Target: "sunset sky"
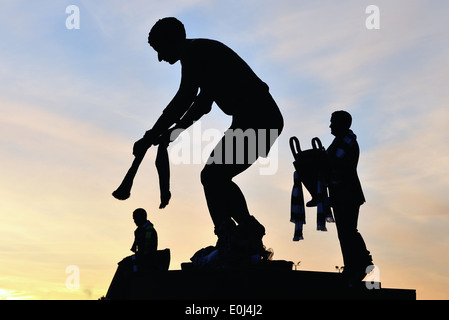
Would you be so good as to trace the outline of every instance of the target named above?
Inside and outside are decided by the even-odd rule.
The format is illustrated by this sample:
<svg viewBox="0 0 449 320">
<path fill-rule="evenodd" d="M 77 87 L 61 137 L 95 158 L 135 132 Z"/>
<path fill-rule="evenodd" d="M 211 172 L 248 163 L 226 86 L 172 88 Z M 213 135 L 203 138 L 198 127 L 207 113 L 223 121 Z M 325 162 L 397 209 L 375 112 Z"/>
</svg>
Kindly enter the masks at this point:
<svg viewBox="0 0 449 320">
<path fill-rule="evenodd" d="M 171 203 L 160 211 L 158 178 L 154 163 L 156 149 L 150 149 L 135 181 L 131 198 L 121 203 L 110 195 L 118 186 L 132 161 L 132 146 L 154 123 L 177 90 L 180 79 L 180 64 L 158 63 L 156 52 L 147 44 L 148 31 L 158 19 L 171 15 L 183 21 L 189 38 L 209 38 L 221 41 L 237 52 L 268 85 L 284 116 L 285 128 L 267 163 L 259 162 L 235 179 L 245 194 L 250 211 L 266 228 L 265 245 L 274 249 L 274 259 L 301 262 L 298 269 L 336 272 L 335 267 L 343 265 L 335 225 L 328 224 L 328 232 L 316 232 L 315 210 L 308 209 L 303 241 L 292 242 L 294 226 L 290 221 L 290 202 L 294 168 L 288 141 L 291 136 L 298 136 L 303 148 L 309 148 L 311 138 L 318 136 L 326 147 L 332 142 L 328 121 L 333 111 L 343 109 L 353 114 L 353 131 L 357 134 L 361 152 L 358 170 L 367 201 L 361 208 L 359 228 L 378 268 L 383 287 L 417 289 L 417 299 L 449 299 L 449 199 L 447 195 L 449 155 L 449 26 L 447 22 L 449 3 L 445 0 L 346 1 L 260 0 L 143 0 L 49 1 L 3 1 L 0 13 L 0 155 L 1 159 L 0 206 L 0 299 L 97 299 L 106 293 L 119 261 L 130 253 L 135 226 L 132 220 L 132 210 L 145 207 L 159 234 L 159 249 L 171 248 L 171 269 L 179 269 L 200 248 L 215 244 L 216 239 L 199 178 L 205 160 L 192 155 L 199 150 L 206 154 L 211 146 L 210 132 L 224 132 L 232 121 L 216 106 L 186 133 L 184 142 L 192 150 L 190 164 L 176 162 L 175 141 L 171 150 Z M 374 3 L 380 10 L 380 29 L 368 29 L 366 8 Z M 68 29 L 66 7 L 76 4 L 80 14 L 80 29 Z M 73 265 L 79 272 L 79 289 L 67 285 Z"/>
</svg>

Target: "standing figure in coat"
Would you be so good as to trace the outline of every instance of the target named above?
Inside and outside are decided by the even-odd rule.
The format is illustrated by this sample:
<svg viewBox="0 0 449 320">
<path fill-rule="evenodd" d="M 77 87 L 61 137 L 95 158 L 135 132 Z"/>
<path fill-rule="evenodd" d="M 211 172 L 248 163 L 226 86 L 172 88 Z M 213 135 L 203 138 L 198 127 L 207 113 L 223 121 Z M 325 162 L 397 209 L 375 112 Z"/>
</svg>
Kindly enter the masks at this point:
<svg viewBox="0 0 449 320">
<path fill-rule="evenodd" d="M 344 269 L 343 274 L 351 285 L 363 280 L 368 272 L 367 267 L 372 265 L 372 258 L 361 235 L 357 229 L 360 206 L 365 202 L 365 199 L 357 172 L 357 168 L 360 151 L 356 136 L 350 128 L 352 123 L 352 117 L 347 111 L 336 111 L 331 116 L 330 125 L 331 133 L 335 138 L 327 150 L 327 157 L 329 168 L 328 186 L 329 190 L 330 203 L 333 209 L 337 230 L 339 240 L 344 262 Z"/>
</svg>

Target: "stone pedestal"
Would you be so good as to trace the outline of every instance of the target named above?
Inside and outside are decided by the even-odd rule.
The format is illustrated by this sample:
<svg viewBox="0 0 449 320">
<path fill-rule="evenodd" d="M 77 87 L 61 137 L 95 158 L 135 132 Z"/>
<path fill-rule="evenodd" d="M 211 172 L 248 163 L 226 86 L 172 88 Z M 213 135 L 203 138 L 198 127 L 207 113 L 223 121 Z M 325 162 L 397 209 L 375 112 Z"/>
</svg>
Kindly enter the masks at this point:
<svg viewBox="0 0 449 320">
<path fill-rule="evenodd" d="M 125 299 L 176 300 L 202 301 L 213 300 L 231 300 L 235 301 L 242 300 L 299 300 L 303 299 L 320 300 L 347 300 L 351 299 L 364 300 L 416 300 L 416 290 L 383 288 L 380 283 L 362 282 L 359 286 L 347 288 L 340 273 L 332 272 L 300 271 L 292 270 L 291 263 L 284 261 L 273 261 L 262 267 L 246 267 L 221 270 L 195 270 L 191 264 L 183 264 L 183 270 L 177 270 L 163 271 L 132 275 L 126 278 L 121 297 Z M 107 298 L 114 299 L 114 295 Z"/>
</svg>

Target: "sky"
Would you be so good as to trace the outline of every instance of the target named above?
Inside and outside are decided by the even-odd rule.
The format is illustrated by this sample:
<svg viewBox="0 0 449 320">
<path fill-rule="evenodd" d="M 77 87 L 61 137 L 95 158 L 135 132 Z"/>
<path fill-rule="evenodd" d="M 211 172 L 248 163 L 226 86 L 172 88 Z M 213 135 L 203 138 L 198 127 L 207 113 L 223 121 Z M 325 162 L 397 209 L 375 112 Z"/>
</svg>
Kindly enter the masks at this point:
<svg viewBox="0 0 449 320">
<path fill-rule="evenodd" d="M 446 20 L 449 3 L 443 0 L 347 1 L 250 0 L 82 1 L 3 1 L 0 13 L 0 156 L 1 160 L 0 205 L 0 299 L 98 299 L 106 293 L 119 261 L 130 253 L 134 228 L 132 210 L 141 207 L 146 209 L 158 232 L 160 249 L 171 248 L 171 270 L 177 270 L 200 248 L 215 244 L 216 239 L 199 178 L 205 160 L 201 155 L 213 147 L 213 136 L 227 129 L 231 121 L 217 106 L 184 134 L 182 142 L 174 142 L 170 149 L 172 201 L 160 211 L 158 178 L 154 164 L 155 150 L 150 149 L 136 177 L 130 200 L 118 201 L 110 195 L 120 183 L 133 158 L 132 146 L 155 122 L 179 87 L 181 66 L 158 62 L 156 53 L 147 43 L 148 32 L 158 19 L 171 15 L 183 21 L 189 38 L 209 38 L 221 41 L 238 53 L 268 85 L 284 116 L 286 126 L 268 160 L 258 162 L 235 179 L 245 194 L 250 211 L 266 228 L 265 245 L 274 250 L 274 259 L 300 262 L 298 269 L 333 272 L 343 264 L 334 224 L 328 224 L 328 232 L 315 231 L 315 210 L 308 209 L 303 241 L 292 242 L 294 226 L 290 221 L 290 201 L 294 170 L 288 140 L 296 135 L 305 150 L 313 137 L 319 137 L 326 148 L 332 141 L 328 123 L 332 112 L 343 109 L 351 113 L 361 152 L 358 170 L 367 201 L 361 208 L 358 227 L 372 255 L 383 287 L 416 289 L 418 299 L 448 299 L 449 198 L 445 189 L 448 185 L 449 95 L 449 27 Z M 79 8 L 79 28 L 72 28 L 74 11 L 65 11 L 70 4 Z M 366 8 L 374 4 L 378 9 L 378 17 Z M 179 149 L 186 162 L 179 161 Z"/>
</svg>

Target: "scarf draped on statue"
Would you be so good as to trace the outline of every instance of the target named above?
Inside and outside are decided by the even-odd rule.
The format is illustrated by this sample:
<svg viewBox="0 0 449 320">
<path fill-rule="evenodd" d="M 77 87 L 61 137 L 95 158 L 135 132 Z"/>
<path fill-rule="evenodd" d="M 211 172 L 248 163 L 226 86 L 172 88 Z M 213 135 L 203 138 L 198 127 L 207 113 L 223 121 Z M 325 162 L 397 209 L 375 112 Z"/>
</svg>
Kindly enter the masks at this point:
<svg viewBox="0 0 449 320">
<path fill-rule="evenodd" d="M 169 179 L 170 181 L 170 173 L 169 160 L 167 148 L 169 143 L 160 143 L 158 147 L 155 163 L 158 172 L 159 180 L 160 192 L 160 196 L 161 202 L 159 207 L 160 209 L 165 208 L 168 204 L 171 197 L 170 186 Z"/>
<path fill-rule="evenodd" d="M 293 164 L 296 170 L 294 173 L 292 194 L 291 197 L 291 208 L 290 221 L 295 224 L 295 228 L 293 241 L 303 240 L 303 225 L 306 224 L 305 213 L 304 196 L 302 186 L 304 185 L 311 195 L 313 199 L 306 206 L 317 206 L 317 231 L 327 231 L 326 222 L 335 222 L 331 211 L 325 178 L 325 174 L 323 169 L 325 156 L 325 151 L 321 144 L 321 141 L 317 138 L 313 138 L 312 143 L 313 149 L 301 151 L 298 139 L 295 136 L 290 139 L 290 146 L 295 160 Z"/>
</svg>

